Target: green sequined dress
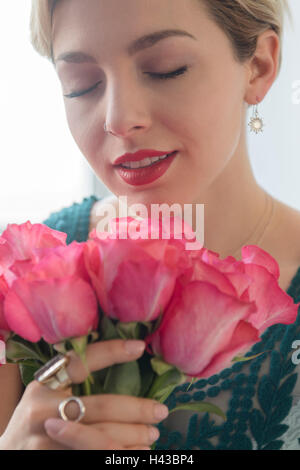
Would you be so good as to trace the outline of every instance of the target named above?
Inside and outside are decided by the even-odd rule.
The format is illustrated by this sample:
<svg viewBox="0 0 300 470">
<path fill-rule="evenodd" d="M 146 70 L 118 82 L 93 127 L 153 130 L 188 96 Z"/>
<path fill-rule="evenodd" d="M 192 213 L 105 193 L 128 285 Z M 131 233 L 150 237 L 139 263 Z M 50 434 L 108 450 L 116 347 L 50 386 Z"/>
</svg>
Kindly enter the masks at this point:
<svg viewBox="0 0 300 470">
<path fill-rule="evenodd" d="M 300 340 L 300 313 L 292 325 L 273 325 L 266 330 L 260 342 L 254 345 L 249 355 L 265 352 L 257 358 L 247 362 L 236 363 L 231 367 L 207 379 L 198 380 L 187 390 L 188 384 L 178 386 L 169 397 L 166 403 L 170 409 L 180 404 L 196 401 L 206 401 L 219 405 L 227 415 L 226 423 L 218 416 L 205 413 L 198 413 L 183 410 L 172 413 L 167 419 L 158 425 L 160 437 L 156 444 L 156 449 L 185 450 L 240 449 L 266 450 L 271 449 L 300 450 L 300 391 L 300 379 L 297 366 L 292 361 L 291 357 L 293 353 L 292 344 L 295 340 Z M 93 195 L 50 215 L 43 223 L 56 230 L 62 231 L 68 234 L 67 241 L 68 245 L 74 240 L 82 242 L 88 239 L 90 214 L 93 204 L 100 199 Z M 296 302 L 300 302 L 300 266 L 287 292 Z"/>
</svg>

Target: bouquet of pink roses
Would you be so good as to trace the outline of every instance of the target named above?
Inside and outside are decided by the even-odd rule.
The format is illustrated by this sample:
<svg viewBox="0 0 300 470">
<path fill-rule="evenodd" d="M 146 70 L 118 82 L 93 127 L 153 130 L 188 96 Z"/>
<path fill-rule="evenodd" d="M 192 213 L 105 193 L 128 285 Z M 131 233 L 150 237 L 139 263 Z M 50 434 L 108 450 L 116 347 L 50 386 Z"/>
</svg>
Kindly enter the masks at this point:
<svg viewBox="0 0 300 470">
<path fill-rule="evenodd" d="M 19 363 L 23 381 L 26 386 L 32 380 L 36 371 L 58 353 L 74 349 L 85 364 L 85 350 L 88 343 L 118 338 L 127 339 L 143 339 L 147 345 L 144 355 L 137 361 L 115 365 L 104 370 L 91 373 L 83 384 L 72 385 L 72 393 L 77 396 L 98 393 L 115 393 L 153 398 L 163 403 L 178 385 L 199 378 L 207 378 L 230 366 L 233 361 L 252 359 L 249 355 L 244 356 L 269 326 L 279 323 L 289 324 L 295 322 L 299 305 L 278 286 L 279 266 L 275 259 L 257 246 L 243 246 L 242 260 L 238 261 L 230 256 L 221 260 L 218 254 L 203 248 L 191 251 L 185 249 L 185 239 L 181 224 L 179 231 L 166 234 L 166 224 L 149 219 L 136 220 L 129 217 L 115 220 L 114 233 L 100 233 L 93 229 L 87 242 L 66 244 L 67 234 L 49 228 L 41 224 L 10 224 L 0 238 L 0 363 L 12 362 Z M 209 403 L 189 403 L 175 408 L 213 412 L 225 417 L 223 411 Z"/>
</svg>

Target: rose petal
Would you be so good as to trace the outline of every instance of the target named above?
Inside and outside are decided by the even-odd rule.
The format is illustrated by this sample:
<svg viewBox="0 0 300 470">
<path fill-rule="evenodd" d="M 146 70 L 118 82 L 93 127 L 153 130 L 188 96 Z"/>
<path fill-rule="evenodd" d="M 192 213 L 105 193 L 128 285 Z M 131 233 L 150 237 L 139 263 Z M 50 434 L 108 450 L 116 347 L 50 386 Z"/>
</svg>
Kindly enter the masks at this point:
<svg viewBox="0 0 300 470">
<path fill-rule="evenodd" d="M 269 253 L 259 247 L 255 245 L 247 245 L 242 248 L 242 257 L 243 263 L 248 264 L 254 264 L 262 266 L 265 268 L 278 280 L 280 275 L 280 271 L 278 263 Z"/>
<path fill-rule="evenodd" d="M 201 281 L 193 281 L 174 297 L 165 313 L 161 325 L 151 338 L 151 344 L 156 354 L 162 354 L 165 361 L 176 366 L 187 374 L 193 376 L 201 376 L 202 371 L 206 369 L 216 354 L 227 349 L 230 341 L 239 322 L 248 318 L 250 314 L 254 312 L 256 308 L 254 303 L 246 303 L 225 294 L 209 283 Z M 253 328 L 251 328 L 251 335 L 251 341 L 253 336 Z"/>
<path fill-rule="evenodd" d="M 97 302 L 94 292 L 90 285 L 78 277 L 73 276 L 63 279 L 54 279 L 34 281 L 17 280 L 6 297 L 4 307 L 6 319 L 10 328 L 20 336 L 34 343 L 43 337 L 45 341 L 52 344 L 71 337 L 84 336 L 91 330 L 96 328 L 98 319 Z"/>
</svg>

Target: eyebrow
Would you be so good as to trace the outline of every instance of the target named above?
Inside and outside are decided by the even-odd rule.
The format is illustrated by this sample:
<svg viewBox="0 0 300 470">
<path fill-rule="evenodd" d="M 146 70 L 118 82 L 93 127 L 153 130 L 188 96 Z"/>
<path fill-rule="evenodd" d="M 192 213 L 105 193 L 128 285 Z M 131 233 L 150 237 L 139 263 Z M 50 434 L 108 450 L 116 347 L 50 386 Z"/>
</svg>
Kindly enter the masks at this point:
<svg viewBox="0 0 300 470">
<path fill-rule="evenodd" d="M 149 48 L 153 46 L 158 42 L 166 38 L 173 36 L 181 36 L 189 37 L 195 40 L 197 40 L 193 35 L 183 30 L 175 29 L 169 30 L 163 30 L 152 33 L 141 37 L 132 42 L 127 49 L 128 56 L 131 56 L 144 49 Z M 81 51 L 69 51 L 59 55 L 54 62 L 56 63 L 60 61 L 71 63 L 97 63 L 96 59 L 92 56 Z"/>
</svg>

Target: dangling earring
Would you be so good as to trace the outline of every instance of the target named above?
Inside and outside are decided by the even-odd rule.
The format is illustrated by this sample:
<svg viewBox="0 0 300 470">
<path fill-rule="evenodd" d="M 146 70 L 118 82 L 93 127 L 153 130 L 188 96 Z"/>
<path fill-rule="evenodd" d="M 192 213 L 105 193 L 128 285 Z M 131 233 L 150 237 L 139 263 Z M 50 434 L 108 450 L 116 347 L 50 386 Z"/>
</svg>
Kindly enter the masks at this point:
<svg viewBox="0 0 300 470">
<path fill-rule="evenodd" d="M 259 132 L 263 132 L 263 128 L 265 125 L 261 117 L 259 117 L 258 110 L 258 102 L 255 103 L 257 104 L 253 107 L 253 111 L 252 116 L 249 123 L 248 124 L 252 132 L 255 132 L 257 135 Z"/>
</svg>

